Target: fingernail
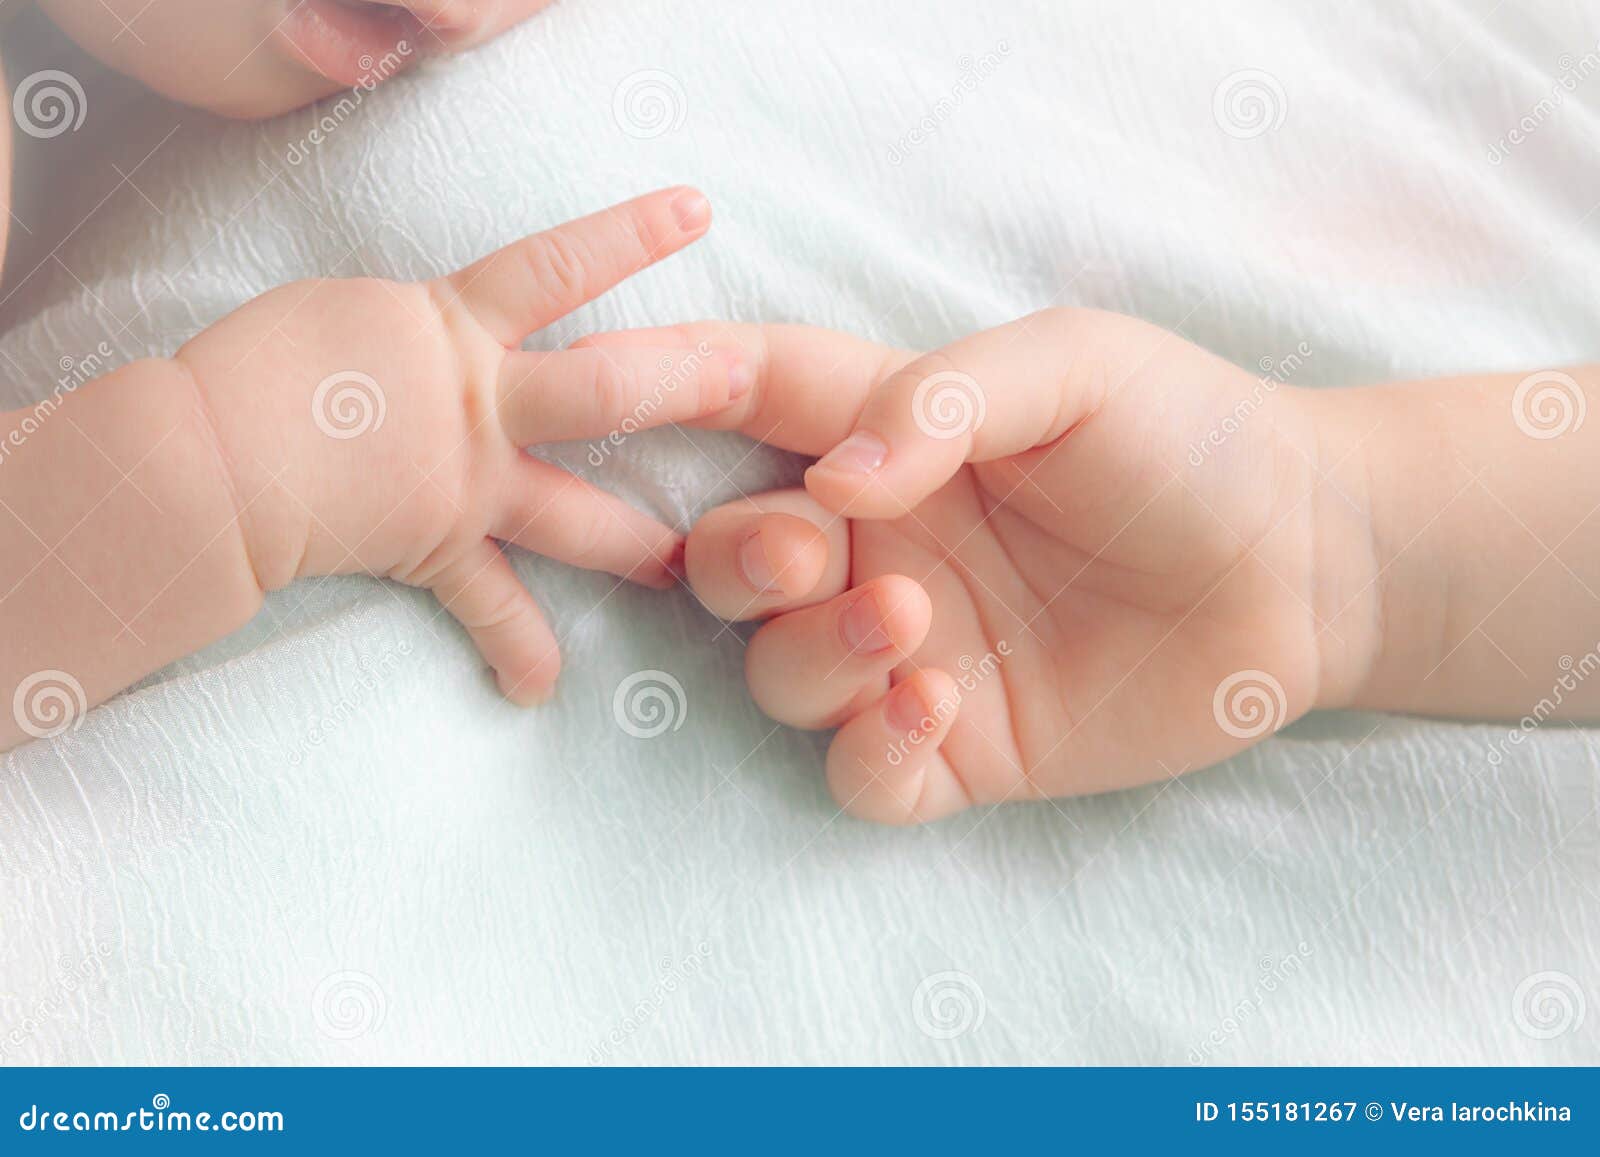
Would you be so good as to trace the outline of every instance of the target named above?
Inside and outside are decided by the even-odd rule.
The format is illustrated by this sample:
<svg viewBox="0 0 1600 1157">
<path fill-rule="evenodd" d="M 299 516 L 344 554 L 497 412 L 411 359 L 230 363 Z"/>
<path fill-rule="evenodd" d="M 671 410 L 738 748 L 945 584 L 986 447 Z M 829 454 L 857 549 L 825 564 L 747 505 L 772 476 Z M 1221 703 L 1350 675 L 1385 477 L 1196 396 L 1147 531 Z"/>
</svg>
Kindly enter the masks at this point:
<svg viewBox="0 0 1600 1157">
<path fill-rule="evenodd" d="M 932 710 L 914 683 L 905 681 L 890 693 L 885 705 L 885 717 L 890 727 L 901 732 L 918 733 L 924 730 L 924 722 L 932 718 Z"/>
<path fill-rule="evenodd" d="M 882 466 L 888 454 L 887 444 L 878 436 L 869 432 L 860 431 L 851 435 L 816 463 L 817 468 L 843 473 L 870 474 Z"/>
<path fill-rule="evenodd" d="M 711 213 L 709 202 L 699 191 L 690 189 L 681 193 L 673 200 L 672 207 L 680 228 L 686 232 L 697 232 L 703 229 L 709 224 Z"/>
<path fill-rule="evenodd" d="M 888 649 L 893 643 L 882 624 L 883 617 L 873 596 L 869 594 L 856 599 L 840 617 L 840 633 L 846 645 L 857 654 L 873 654 Z"/>
<path fill-rule="evenodd" d="M 730 402 L 739 399 L 748 393 L 754 384 L 755 378 L 755 370 L 741 354 L 733 354 L 731 358 L 728 392 Z"/>
<path fill-rule="evenodd" d="M 758 593 L 766 593 L 779 589 L 775 579 L 775 575 L 765 553 L 759 531 L 746 538 L 739 548 L 738 557 L 741 572 L 746 582 Z"/>
</svg>

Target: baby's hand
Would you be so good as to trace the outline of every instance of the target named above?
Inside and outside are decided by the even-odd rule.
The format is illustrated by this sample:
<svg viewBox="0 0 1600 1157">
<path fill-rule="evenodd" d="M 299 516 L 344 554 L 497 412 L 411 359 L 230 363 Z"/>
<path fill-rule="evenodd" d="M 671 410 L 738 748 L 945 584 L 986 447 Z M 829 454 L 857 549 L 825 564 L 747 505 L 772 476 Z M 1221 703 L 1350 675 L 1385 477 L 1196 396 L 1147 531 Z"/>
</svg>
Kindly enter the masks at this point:
<svg viewBox="0 0 1600 1157">
<path fill-rule="evenodd" d="M 705 198 L 691 189 L 668 189 L 525 239 L 453 275 L 422 283 L 330 279 L 289 285 L 261 296 L 200 334 L 177 354 L 211 419 L 258 584 L 267 591 L 306 575 L 364 572 L 431 589 L 470 633 L 509 698 L 528 703 L 548 697 L 560 666 L 556 640 L 496 543 L 503 540 L 581 567 L 610 571 L 650 586 L 669 587 L 681 536 L 654 519 L 521 450 L 534 443 L 605 436 L 631 416 L 640 427 L 702 416 L 728 405 L 754 378 L 738 353 L 687 358 L 673 367 L 672 390 L 654 388 L 672 351 L 647 349 L 521 352 L 522 339 L 705 233 L 711 214 Z"/>
<path fill-rule="evenodd" d="M 1226 757 L 1322 702 L 1348 695 L 1347 658 L 1329 637 L 1369 612 L 1351 559 L 1322 558 L 1319 448 L 1304 391 L 1277 388 L 1171 334 L 1129 317 L 1060 308 L 976 335 L 922 358 L 816 329 L 699 325 L 590 338 L 579 344 L 615 349 L 738 339 L 759 368 L 751 396 L 708 421 L 799 452 L 822 455 L 799 488 L 732 502 L 705 515 L 691 531 L 685 561 L 694 592 L 723 618 L 768 620 L 748 644 L 746 673 L 754 699 L 773 719 L 802 728 L 839 728 L 826 760 L 829 783 L 840 804 L 856 815 L 892 823 L 934 819 L 973 804 L 1094 792 L 1172 776 Z M 1225 420 L 1230 433 L 1214 445 L 1206 433 Z"/>
</svg>

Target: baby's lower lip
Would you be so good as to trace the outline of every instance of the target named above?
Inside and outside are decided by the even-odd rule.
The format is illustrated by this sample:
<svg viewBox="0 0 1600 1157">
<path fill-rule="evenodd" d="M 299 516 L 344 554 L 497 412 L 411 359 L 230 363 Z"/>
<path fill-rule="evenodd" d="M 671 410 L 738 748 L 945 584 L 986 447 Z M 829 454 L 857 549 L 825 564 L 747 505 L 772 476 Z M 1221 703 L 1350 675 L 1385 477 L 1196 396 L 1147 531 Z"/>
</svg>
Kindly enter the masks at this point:
<svg viewBox="0 0 1600 1157">
<path fill-rule="evenodd" d="M 335 0 L 291 0 L 294 6 L 274 32 L 294 61 L 336 83 L 348 86 L 367 84 L 388 75 L 420 54 L 428 32 L 419 18 L 402 7 Z"/>
</svg>

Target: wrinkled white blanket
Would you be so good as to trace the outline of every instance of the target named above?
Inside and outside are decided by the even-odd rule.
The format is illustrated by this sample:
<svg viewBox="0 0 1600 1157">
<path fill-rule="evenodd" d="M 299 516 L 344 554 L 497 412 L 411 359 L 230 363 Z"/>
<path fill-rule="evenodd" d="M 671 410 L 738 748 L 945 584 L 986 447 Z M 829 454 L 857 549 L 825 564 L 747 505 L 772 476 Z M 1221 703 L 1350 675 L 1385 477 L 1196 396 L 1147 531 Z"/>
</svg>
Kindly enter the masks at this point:
<svg viewBox="0 0 1600 1157">
<path fill-rule="evenodd" d="M 1505 729 L 1372 716 L 1312 718 L 1218 770 L 1118 796 L 975 813 L 923 831 L 893 832 L 837 817 L 819 778 L 823 738 L 771 728 L 741 693 L 741 634 L 721 630 L 687 597 L 633 590 L 521 556 L 569 656 L 558 705 L 526 714 L 503 707 L 465 639 L 422 594 L 353 578 L 301 584 L 277 595 L 249 629 L 93 712 L 78 730 L 0 758 L 0 1062 L 1600 1062 L 1600 784 L 1595 733 L 1552 726 L 1509 748 Z M 1600 15 L 1583 3 L 1242 4 L 1215 11 L 1162 3 L 698 3 L 568 0 L 499 43 L 394 81 L 338 115 L 327 105 L 261 125 L 226 124 L 145 96 L 27 28 L 6 49 L 13 83 L 41 67 L 67 68 L 86 88 L 85 126 L 47 142 L 20 138 L 18 219 L 1 317 L 0 403 L 22 405 L 107 341 L 113 363 L 170 349 L 233 306 L 284 280 L 331 273 L 414 277 L 454 267 L 506 240 L 666 183 L 696 182 L 717 206 L 712 237 L 535 339 L 552 347 L 587 329 L 710 317 L 810 321 L 924 348 L 1055 302 L 1139 313 L 1249 366 L 1308 347 L 1297 381 L 1316 385 L 1597 357 Z M 591 476 L 674 520 L 793 472 L 796 463 L 738 440 L 665 431 L 635 438 Z M 638 671 L 665 694 L 656 717 L 613 710 L 617 689 Z"/>
</svg>

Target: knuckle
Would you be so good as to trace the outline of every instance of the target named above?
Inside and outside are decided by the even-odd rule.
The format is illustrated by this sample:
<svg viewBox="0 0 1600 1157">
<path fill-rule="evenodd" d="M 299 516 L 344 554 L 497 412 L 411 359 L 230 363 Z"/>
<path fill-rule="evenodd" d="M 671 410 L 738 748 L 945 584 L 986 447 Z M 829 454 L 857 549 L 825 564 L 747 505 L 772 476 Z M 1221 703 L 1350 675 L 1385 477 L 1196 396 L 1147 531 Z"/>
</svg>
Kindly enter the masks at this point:
<svg viewBox="0 0 1600 1157">
<path fill-rule="evenodd" d="M 903 372 L 906 377 L 913 381 L 919 381 L 935 374 L 961 372 L 961 368 L 948 353 L 942 350 L 935 350 L 917 358 L 906 366 Z"/>
<path fill-rule="evenodd" d="M 563 300 L 581 300 L 587 296 L 593 257 L 588 248 L 578 237 L 568 231 L 556 230 L 534 237 L 524 251 L 534 283 L 543 287 L 553 296 Z"/>
<path fill-rule="evenodd" d="M 476 608 L 471 622 L 465 624 L 474 630 L 506 632 L 520 628 L 529 615 L 529 608 L 523 591 L 519 588 L 507 588 L 498 592 L 480 607 Z"/>
<path fill-rule="evenodd" d="M 569 563 L 582 567 L 589 567 L 601 559 L 610 535 L 610 528 L 607 520 L 597 517 L 562 518 L 552 528 L 550 553 L 555 554 Z"/>
<path fill-rule="evenodd" d="M 648 215 L 635 205 L 626 215 L 623 225 L 625 235 L 620 250 L 626 254 L 626 264 L 631 268 L 642 266 L 656 253 L 663 240 L 663 230 L 656 227 Z"/>
<path fill-rule="evenodd" d="M 603 421 L 613 430 L 617 429 L 628 416 L 634 406 L 635 382 L 632 373 L 603 352 L 597 352 L 594 362 L 592 386 L 593 401 L 597 412 Z"/>
</svg>

